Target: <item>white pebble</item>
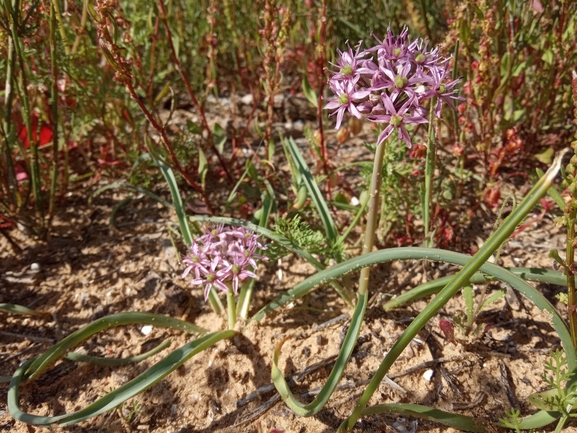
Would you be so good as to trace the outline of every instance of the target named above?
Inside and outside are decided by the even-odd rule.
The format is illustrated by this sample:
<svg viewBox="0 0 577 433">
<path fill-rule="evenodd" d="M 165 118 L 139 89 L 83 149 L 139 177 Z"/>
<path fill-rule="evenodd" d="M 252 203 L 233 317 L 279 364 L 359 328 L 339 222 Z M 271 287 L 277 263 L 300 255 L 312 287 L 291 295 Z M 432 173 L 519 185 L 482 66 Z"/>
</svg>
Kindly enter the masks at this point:
<svg viewBox="0 0 577 433">
<path fill-rule="evenodd" d="M 144 335 L 149 335 L 151 332 L 153 328 L 152 325 L 146 325 L 141 328 L 141 333 Z"/>
<path fill-rule="evenodd" d="M 423 373 L 423 377 L 426 381 L 430 382 L 433 376 L 434 372 L 434 370 L 430 369 Z"/>
</svg>

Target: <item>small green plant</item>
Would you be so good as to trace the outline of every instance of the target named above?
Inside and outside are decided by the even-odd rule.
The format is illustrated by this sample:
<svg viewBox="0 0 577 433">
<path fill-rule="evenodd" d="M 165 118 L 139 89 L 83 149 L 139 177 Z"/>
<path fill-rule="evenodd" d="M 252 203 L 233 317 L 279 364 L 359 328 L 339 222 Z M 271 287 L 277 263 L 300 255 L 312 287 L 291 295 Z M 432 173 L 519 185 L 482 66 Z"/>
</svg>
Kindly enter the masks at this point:
<svg viewBox="0 0 577 433">
<path fill-rule="evenodd" d="M 465 285 L 462 290 L 463 296 L 465 303 L 465 310 L 457 313 L 453 316 L 452 320 L 441 319 L 439 322 L 439 327 L 449 342 L 455 343 L 459 342 L 465 344 L 470 343 L 482 337 L 491 325 L 484 323 L 478 323 L 479 314 L 505 296 L 507 290 L 503 289 L 499 289 L 487 297 L 485 290 L 483 288 L 479 299 L 475 299 L 475 291 L 472 285 Z"/>
<path fill-rule="evenodd" d="M 516 433 L 522 432 L 520 426 L 522 421 L 521 414 L 520 410 L 512 408 L 510 410 L 505 412 L 505 417 L 499 419 L 499 421 L 503 427 L 514 429 Z"/>
<path fill-rule="evenodd" d="M 300 215 L 296 214 L 290 221 L 285 218 L 280 218 L 276 221 L 274 229 L 275 233 L 284 237 L 296 245 L 312 254 L 326 256 L 330 251 L 325 243 L 325 238 L 321 231 L 311 229 L 308 223 L 302 220 Z M 268 257 L 275 259 L 286 255 L 287 249 L 275 243 L 267 253 Z"/>
</svg>

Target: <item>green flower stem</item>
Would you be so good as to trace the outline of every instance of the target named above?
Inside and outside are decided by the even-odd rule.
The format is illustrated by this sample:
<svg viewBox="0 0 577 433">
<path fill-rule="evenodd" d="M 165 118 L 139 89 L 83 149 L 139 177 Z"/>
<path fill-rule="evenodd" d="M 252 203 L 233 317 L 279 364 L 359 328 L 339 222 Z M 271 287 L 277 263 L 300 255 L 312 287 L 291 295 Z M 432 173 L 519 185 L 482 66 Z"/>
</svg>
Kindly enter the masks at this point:
<svg viewBox="0 0 577 433">
<path fill-rule="evenodd" d="M 208 298 L 208 301 L 211 307 L 215 312 L 215 313 L 220 314 L 224 311 L 224 307 L 214 288 L 214 287 L 210 289 L 210 290 Z"/>
<path fill-rule="evenodd" d="M 229 330 L 233 330 L 236 323 L 236 309 L 235 296 L 233 291 L 231 287 L 229 287 L 226 295 L 227 301 L 228 326 Z"/>
<path fill-rule="evenodd" d="M 436 143 L 434 127 L 434 107 L 435 101 L 433 97 L 430 103 L 428 141 L 426 155 L 425 182 L 425 189 L 423 199 L 423 214 L 424 238 L 423 247 L 433 247 L 433 240 L 430 231 L 431 226 L 430 219 L 430 215 L 432 200 L 432 181 L 435 169 L 436 155 Z"/>
<path fill-rule="evenodd" d="M 246 282 L 242 285 L 238 299 L 237 304 L 237 315 L 245 320 L 248 316 L 249 308 L 252 297 L 255 281 L 253 277 Z"/>
<path fill-rule="evenodd" d="M 518 207 L 507 217 L 503 223 L 489 238 L 477 253 L 413 321 L 393 346 L 386 356 L 361 397 L 351 415 L 339 427 L 338 432 L 345 432 L 351 430 L 367 405 L 369 401 L 394 362 L 416 335 L 426 324 L 469 280 L 500 246 L 508 238 L 531 211 L 551 186 L 561 164 L 561 158 L 557 157 L 554 163 L 543 177 L 538 181 Z"/>
<path fill-rule="evenodd" d="M 385 144 L 381 143 L 376 148 L 373 170 L 369 192 L 369 201 L 367 218 L 367 222 L 365 230 L 365 236 L 362 251 L 362 255 L 372 252 L 374 244 L 374 239 L 377 226 L 377 213 L 379 201 L 379 192 L 381 187 L 382 175 L 382 169 L 385 152 Z M 368 291 L 368 287 L 370 272 L 370 268 L 366 267 L 361 270 L 359 282 L 358 295 L 365 295 Z"/>
<path fill-rule="evenodd" d="M 574 263 L 574 251 L 575 229 L 575 222 L 577 215 L 577 210 L 572 210 L 567 218 L 567 232 L 566 261 L 566 266 L 564 271 L 567 277 L 567 298 L 569 322 L 569 326 L 574 347 L 577 347 L 577 304 L 575 283 L 575 279 L 572 272 Z"/>
</svg>

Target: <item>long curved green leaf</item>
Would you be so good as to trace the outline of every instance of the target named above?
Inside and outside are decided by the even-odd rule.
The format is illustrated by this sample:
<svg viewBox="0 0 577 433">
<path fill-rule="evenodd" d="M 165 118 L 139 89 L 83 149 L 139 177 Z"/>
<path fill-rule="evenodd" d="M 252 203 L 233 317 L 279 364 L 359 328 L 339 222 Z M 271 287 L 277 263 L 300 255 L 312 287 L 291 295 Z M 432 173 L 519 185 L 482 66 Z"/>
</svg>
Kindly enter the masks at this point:
<svg viewBox="0 0 577 433">
<path fill-rule="evenodd" d="M 293 138 L 291 137 L 285 141 L 290 154 L 296 165 L 301 175 L 302 180 L 307 188 L 318 212 L 324 227 L 328 242 L 330 246 L 335 246 L 338 239 L 338 235 L 335 223 L 331 215 L 330 211 L 326 202 L 312 175 Z"/>
<path fill-rule="evenodd" d="M 169 208 L 173 207 L 170 203 L 163 199 L 159 196 L 146 189 L 136 186 L 130 184 L 117 182 L 112 184 L 106 185 L 98 189 L 92 193 L 89 199 L 90 204 L 94 198 L 99 195 L 103 192 L 107 190 L 112 189 L 122 188 L 132 190 L 146 195 L 150 197 L 159 202 L 165 206 Z"/>
<path fill-rule="evenodd" d="M 336 388 L 344 372 L 346 365 L 349 360 L 358 338 L 362 324 L 368 300 L 368 292 L 363 295 L 360 295 L 352 317 L 350 325 L 340 351 L 327 381 L 316 398 L 310 404 L 302 404 L 296 399 L 278 366 L 280 350 L 284 341 L 279 344 L 275 350 L 274 354 L 272 372 L 271 376 L 274 384 L 281 397 L 290 408 L 299 416 L 311 416 L 319 412 L 326 403 Z"/>
<path fill-rule="evenodd" d="M 17 314 L 26 315 L 45 315 L 51 313 L 36 311 L 20 305 L 14 304 L 4 303 L 0 303 L 0 311 Z"/>
<path fill-rule="evenodd" d="M 296 286 L 255 314 L 252 319 L 259 321 L 268 313 L 297 299 L 307 294 L 314 288 L 325 283 L 330 280 L 366 266 L 396 260 L 410 260 L 419 259 L 444 262 L 464 266 L 472 257 L 454 252 L 435 249 L 407 247 L 377 251 L 343 262 L 310 277 Z M 542 294 L 518 276 L 499 266 L 486 262 L 478 270 L 483 273 L 509 284 L 524 295 L 540 309 L 547 312 L 567 354 L 569 370 L 575 369 L 577 365 L 575 357 L 575 351 L 572 346 L 571 337 L 564 321 L 557 311 Z M 559 414 L 542 411 L 523 420 L 524 428 L 538 428 L 549 423 L 558 418 Z"/>
<path fill-rule="evenodd" d="M 386 311 L 395 308 L 412 301 L 438 293 L 455 275 L 449 275 L 420 285 L 386 302 L 382 307 Z M 560 272 L 536 268 L 505 268 L 516 275 L 527 281 L 552 284 L 563 286 L 567 285 L 566 276 Z M 478 272 L 473 275 L 470 280 L 470 284 L 482 284 L 489 281 L 482 273 Z"/>
<path fill-rule="evenodd" d="M 169 166 L 160 159 L 155 157 L 151 150 L 151 154 L 154 160 L 160 169 L 168 184 L 171 193 L 173 205 L 177 215 L 183 240 L 188 247 L 193 243 L 193 237 L 191 232 L 186 213 L 183 206 L 182 200 L 176 179 L 172 170 Z M 149 145 L 149 150 L 152 148 Z"/>
<path fill-rule="evenodd" d="M 75 352 L 70 352 L 65 355 L 66 359 L 77 362 L 85 362 L 102 366 L 117 366 L 131 364 L 140 362 L 160 352 L 166 348 L 171 344 L 171 340 L 167 339 L 152 349 L 142 354 L 124 358 L 108 358 L 86 355 Z"/>
<path fill-rule="evenodd" d="M 56 425 L 63 426 L 72 425 L 88 419 L 114 408 L 129 399 L 141 393 L 155 384 L 186 362 L 190 358 L 218 342 L 224 339 L 229 339 L 236 335 L 234 331 L 227 330 L 208 334 L 205 336 L 191 342 L 174 351 L 140 375 L 119 388 L 111 392 L 85 408 L 72 413 L 52 417 L 32 415 L 21 411 L 18 403 L 19 387 L 25 379 L 25 372 L 29 371 L 34 362 L 28 362 L 18 369 L 13 376 L 8 393 L 8 408 L 12 417 L 19 421 L 34 425 L 49 427 Z"/>
<path fill-rule="evenodd" d="M 187 322 L 169 317 L 151 313 L 129 312 L 107 316 L 97 320 L 69 335 L 33 361 L 24 374 L 25 381 L 39 376 L 47 367 L 62 357 L 72 348 L 89 338 L 96 333 L 117 326 L 133 324 L 145 324 L 176 329 L 192 334 L 205 334 L 206 330 Z"/>
<path fill-rule="evenodd" d="M 487 423 L 482 420 L 458 414 L 452 413 L 429 407 L 415 404 L 383 404 L 365 408 L 362 412 L 362 416 L 387 413 L 391 413 L 420 418 L 438 422 L 451 427 L 470 432 L 487 432 L 486 427 Z"/>
</svg>

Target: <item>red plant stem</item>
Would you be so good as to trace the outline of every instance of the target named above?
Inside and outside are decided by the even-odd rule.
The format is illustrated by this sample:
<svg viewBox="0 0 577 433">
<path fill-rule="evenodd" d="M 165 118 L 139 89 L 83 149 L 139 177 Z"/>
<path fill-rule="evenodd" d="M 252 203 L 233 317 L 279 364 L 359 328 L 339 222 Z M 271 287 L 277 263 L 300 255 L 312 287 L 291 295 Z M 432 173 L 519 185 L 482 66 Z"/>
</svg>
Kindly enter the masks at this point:
<svg viewBox="0 0 577 433">
<path fill-rule="evenodd" d="M 198 101 L 187 77 L 184 73 L 176 52 L 173 41 L 166 14 L 166 10 L 164 5 L 163 0 L 158 0 L 159 9 L 161 13 L 161 17 L 167 34 L 167 39 L 170 47 L 173 60 L 178 71 L 184 83 L 193 103 L 199 111 L 202 121 L 202 123 L 208 134 L 208 138 L 211 149 L 216 155 L 227 177 L 231 183 L 236 183 L 229 171 L 226 163 L 214 143 L 214 139 L 206 118 L 204 111 Z"/>
<path fill-rule="evenodd" d="M 210 204 L 205 192 L 202 187 L 195 182 L 182 167 L 170 143 L 163 127 L 158 123 L 154 117 L 142 102 L 138 96 L 131 82 L 126 82 L 125 86 L 132 98 L 137 104 L 147 119 L 153 127 L 160 135 L 162 143 L 169 153 L 175 168 L 184 178 L 189 184 L 193 188 L 202 196 L 203 200 L 211 214 L 214 214 L 214 210 Z"/>
</svg>

